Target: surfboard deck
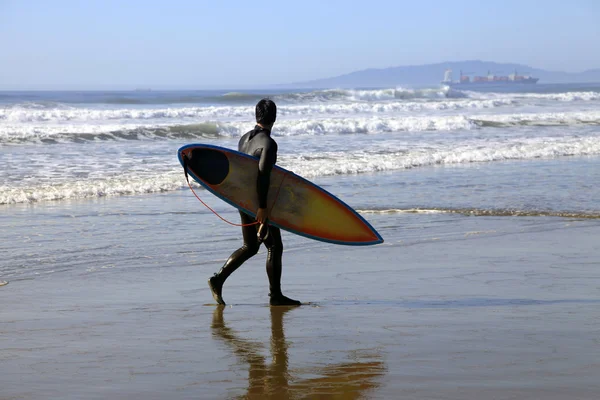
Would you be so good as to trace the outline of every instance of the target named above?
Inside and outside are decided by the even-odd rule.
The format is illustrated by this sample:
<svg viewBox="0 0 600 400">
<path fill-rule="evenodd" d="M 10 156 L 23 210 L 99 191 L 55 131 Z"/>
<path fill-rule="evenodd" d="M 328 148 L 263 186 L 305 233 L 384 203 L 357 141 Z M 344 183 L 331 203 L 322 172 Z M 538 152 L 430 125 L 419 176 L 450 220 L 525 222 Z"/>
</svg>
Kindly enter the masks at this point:
<svg viewBox="0 0 600 400">
<path fill-rule="evenodd" d="M 371 225 L 351 207 L 321 187 L 290 171 L 275 165 L 271 173 L 271 182 L 268 195 L 269 223 L 284 230 L 309 238 L 325 242 L 346 245 L 371 245 L 383 243 L 383 239 Z M 256 184 L 258 173 L 258 158 L 231 149 L 207 144 L 189 144 L 178 149 L 178 157 L 181 164 L 195 181 L 222 200 L 253 217 L 258 207 L 258 199 L 256 193 Z"/>
</svg>

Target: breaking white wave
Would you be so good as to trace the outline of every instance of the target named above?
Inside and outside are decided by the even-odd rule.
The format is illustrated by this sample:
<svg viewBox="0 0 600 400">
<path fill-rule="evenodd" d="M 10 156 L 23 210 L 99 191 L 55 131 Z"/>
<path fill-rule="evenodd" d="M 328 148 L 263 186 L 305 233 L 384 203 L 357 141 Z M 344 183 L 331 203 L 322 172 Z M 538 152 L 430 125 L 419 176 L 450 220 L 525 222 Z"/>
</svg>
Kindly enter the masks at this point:
<svg viewBox="0 0 600 400">
<path fill-rule="evenodd" d="M 341 89 L 327 89 L 325 90 L 321 90 L 303 93 L 293 93 L 276 96 L 277 99 L 300 101 L 304 102 L 309 101 L 325 102 L 332 101 L 362 101 L 385 100 L 390 100 L 395 98 L 395 89 L 383 89 L 363 90 Z"/>
<path fill-rule="evenodd" d="M 583 212 L 561 211 L 526 209 L 490 209 L 468 208 L 440 208 L 426 209 L 416 208 L 406 209 L 391 208 L 387 209 L 372 209 L 356 210 L 362 214 L 443 214 L 462 214 L 472 216 L 497 216 L 520 217 L 549 217 L 599 219 L 600 213 L 596 212 Z M 474 232 L 470 234 L 479 234 L 485 232 Z"/>
<path fill-rule="evenodd" d="M 309 178 L 337 175 L 348 175 L 407 169 L 439 165 L 456 165 L 469 163 L 573 156 L 600 155 L 600 137 L 558 137 L 539 137 L 454 144 L 439 144 L 434 149 L 424 143 L 412 148 L 390 148 L 386 150 L 307 153 L 295 155 L 284 154 L 280 155 L 278 164 L 299 175 Z M 186 186 L 182 170 L 174 155 L 167 154 L 148 164 L 133 163 L 131 158 L 114 159 L 111 165 L 111 171 L 103 172 L 102 166 L 97 166 L 93 178 L 78 176 L 78 171 L 87 170 L 90 158 L 74 159 L 66 169 L 60 163 L 53 167 L 49 158 L 44 174 L 32 179 L 11 182 L 10 186 L 0 186 L 0 204 L 25 203 L 42 201 L 152 193 L 176 190 Z M 31 172 L 23 171 L 27 176 Z M 110 172 L 110 176 L 102 175 Z"/>
<path fill-rule="evenodd" d="M 600 111 L 583 111 L 581 112 L 564 112 L 542 113 L 528 113 L 508 114 L 486 115 L 474 117 L 473 120 L 477 125 L 482 126 L 507 127 L 516 126 L 566 126 L 589 125 L 600 125 Z"/>
<path fill-rule="evenodd" d="M 207 122 L 187 125 L 151 124 L 98 124 L 40 125 L 12 125 L 0 126 L 0 145 L 9 145 L 47 143 L 51 144 L 60 143 L 79 143 L 99 141 L 138 140 L 156 140 L 204 138 L 215 138 L 221 136 L 229 137 L 228 127 L 224 126 L 222 132 L 220 124 Z"/>
<path fill-rule="evenodd" d="M 562 102 L 585 101 L 595 101 L 600 100 L 600 92 L 591 90 L 553 93 L 523 93 L 507 92 L 509 93 L 471 91 L 443 85 L 439 87 L 414 89 L 401 87 L 385 89 L 358 90 L 354 89 L 332 89 L 298 93 L 291 93 L 274 96 L 274 99 L 302 102 L 358 101 L 405 100 L 443 100 L 451 98 L 462 98 L 483 99 L 487 98 L 526 99 L 532 99 L 549 100 Z"/>
<path fill-rule="evenodd" d="M 143 125 L 139 124 L 117 125 L 93 125 L 87 124 L 47 126 L 33 125 L 25 127 L 20 125 L 14 126 L 10 125 L 0 127 L 0 144 L 49 143 L 96 141 L 111 140 L 140 140 L 215 137 L 237 137 L 248 131 L 251 126 L 250 122 L 237 122 L 225 123 L 205 122 L 191 125 Z M 293 120 L 281 121 L 273 131 L 274 136 L 324 135 L 331 134 L 366 134 L 386 132 L 417 131 L 432 131 L 470 129 L 477 129 L 478 125 L 475 121 L 463 116 L 437 117 L 410 117 L 400 118 L 370 117 L 366 116 L 362 118 L 331 118 L 319 120 Z"/>
<path fill-rule="evenodd" d="M 153 176 L 139 177 L 133 174 L 122 174 L 122 176 L 105 179 L 83 180 L 74 178 L 58 183 L 50 181 L 33 186 L 17 187 L 0 186 L 0 204 L 29 203 L 44 201 L 50 201 L 128 195 L 155 193 L 177 190 L 182 187 L 185 181 L 183 175 L 180 171 L 167 172 Z"/>
<path fill-rule="evenodd" d="M 300 93 L 273 93 L 278 105 L 278 119 L 272 136 L 282 138 L 278 164 L 310 179 L 321 176 L 364 174 L 440 165 L 459 165 L 469 163 L 574 156 L 600 155 L 600 92 L 592 90 L 557 93 L 487 93 L 463 91 L 441 87 L 429 89 L 318 90 Z M 0 171 L 0 204 L 130 195 L 178 190 L 186 185 L 183 174 L 175 155 L 176 148 L 185 143 L 208 142 L 228 147 L 235 146 L 238 138 L 253 127 L 254 103 L 261 95 L 249 93 L 158 93 L 154 94 L 108 93 L 76 95 L 70 92 L 16 96 L 0 110 Z"/>
<path fill-rule="evenodd" d="M 386 153 L 354 152 L 340 152 L 322 153 L 318 157 L 307 159 L 303 156 L 282 159 L 281 163 L 299 175 L 310 177 L 334 175 L 347 175 L 407 169 L 428 166 L 529 159 L 574 156 L 596 155 L 600 154 L 600 137 L 588 137 L 586 138 L 539 138 L 519 139 L 508 142 L 499 141 L 482 143 L 476 142 L 466 145 L 441 147 L 436 149 L 422 148 L 408 151 L 404 150 Z"/>
<path fill-rule="evenodd" d="M 131 122 L 202 119 L 231 119 L 240 118 L 247 119 L 251 118 L 254 112 L 253 107 L 237 106 L 213 106 L 207 107 L 120 109 L 59 108 L 45 109 L 35 109 L 20 107 L 13 107 L 0 110 L 0 124 L 12 124 L 37 122 L 54 123 L 80 123 L 101 121 L 130 123 Z M 281 116 L 291 116 L 298 117 L 352 114 L 381 113 L 389 114 L 403 112 L 486 109 L 515 105 L 515 99 L 485 99 L 481 100 L 465 99 L 434 102 L 383 102 L 323 104 L 314 104 L 287 106 L 280 106 L 277 113 Z"/>
<path fill-rule="evenodd" d="M 561 126 L 600 125 L 600 111 L 586 111 L 582 112 L 498 114 L 492 115 L 478 115 L 402 116 L 396 117 L 372 115 L 316 119 L 281 119 L 273 131 L 273 136 L 290 136 L 340 134 L 371 134 L 396 132 L 450 131 L 479 129 L 488 127 L 503 128 L 519 126 Z M 251 121 L 223 122 L 206 121 L 190 124 L 173 124 L 169 122 L 146 124 L 135 123 L 123 124 L 55 124 L 51 125 L 29 124 L 10 124 L 0 125 L 0 145 L 5 144 L 76 142 L 112 140 L 150 140 L 198 138 L 238 137 L 249 130 L 252 125 Z"/>
<path fill-rule="evenodd" d="M 517 101 L 520 100 L 543 100 L 559 102 L 583 102 L 600 101 L 600 92 L 592 91 L 553 93 L 479 93 L 466 91 L 465 93 L 471 98 L 486 99 L 484 98 L 493 99 L 512 99 Z"/>
<path fill-rule="evenodd" d="M 517 97 L 532 99 L 540 99 L 558 101 L 563 102 L 586 101 L 595 101 L 600 100 L 600 92 L 569 92 L 565 93 L 559 93 L 537 94 L 524 94 Z"/>
</svg>

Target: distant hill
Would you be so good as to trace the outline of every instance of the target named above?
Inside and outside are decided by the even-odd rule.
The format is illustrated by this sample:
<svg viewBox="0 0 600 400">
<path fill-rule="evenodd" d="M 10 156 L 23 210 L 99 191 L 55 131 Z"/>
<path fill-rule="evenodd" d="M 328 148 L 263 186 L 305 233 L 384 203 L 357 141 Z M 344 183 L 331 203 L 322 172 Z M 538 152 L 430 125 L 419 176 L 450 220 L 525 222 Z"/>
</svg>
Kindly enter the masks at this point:
<svg viewBox="0 0 600 400">
<path fill-rule="evenodd" d="M 475 60 L 469 61 L 447 62 L 414 66 L 403 66 L 378 69 L 366 69 L 339 76 L 303 82 L 295 82 L 284 86 L 323 88 L 334 87 L 394 87 L 398 85 L 429 85 L 441 83 L 446 69 L 453 69 L 454 80 L 458 80 L 460 70 L 469 75 L 486 75 L 488 71 L 498 75 L 509 75 L 516 70 L 519 75 L 530 75 L 540 79 L 538 83 L 563 83 L 600 82 L 600 69 L 589 70 L 579 73 L 571 73 L 539 69 L 520 64 L 490 62 Z"/>
</svg>

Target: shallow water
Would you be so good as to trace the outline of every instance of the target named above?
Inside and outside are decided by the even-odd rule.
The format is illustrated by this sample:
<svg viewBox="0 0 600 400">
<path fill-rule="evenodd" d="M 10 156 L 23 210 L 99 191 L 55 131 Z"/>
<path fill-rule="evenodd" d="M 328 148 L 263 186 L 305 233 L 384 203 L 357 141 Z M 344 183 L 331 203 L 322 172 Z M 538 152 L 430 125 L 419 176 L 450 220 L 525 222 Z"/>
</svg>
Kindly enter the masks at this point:
<svg viewBox="0 0 600 400">
<path fill-rule="evenodd" d="M 200 204 L 186 186 L 174 153 L 180 145 L 200 141 L 234 148 L 240 133 L 249 128 L 255 94 L 197 93 L 118 93 L 0 94 L 0 170 L 0 281 L 11 282 L 0 288 L 0 399 L 205 398 L 279 398 L 596 399 L 598 395 L 600 252 L 598 89 L 563 86 L 538 88 L 536 93 L 441 93 L 438 89 L 275 92 L 281 112 L 275 136 L 280 144 L 280 164 L 314 181 L 358 210 L 383 236 L 385 244 L 363 247 L 339 246 L 309 240 L 284 232 L 284 293 L 308 304 L 294 310 L 269 308 L 263 250 L 234 274 L 224 287 L 225 309 L 215 308 L 205 281 L 241 243 L 240 229 L 223 223 Z M 202 189 L 196 192 L 227 219 L 237 223 L 237 212 Z"/>
<path fill-rule="evenodd" d="M 7 269 L 12 283 L 0 289 L 0 368 L 1 398 L 45 398 L 86 399 L 146 397 L 152 399 L 165 398 L 424 398 L 457 399 L 495 398 L 594 399 L 600 391 L 598 377 L 599 302 L 600 221 L 593 219 L 542 217 L 469 217 L 459 214 L 373 214 L 372 222 L 386 238 L 385 244 L 369 247 L 334 246 L 285 235 L 283 292 L 308 304 L 298 308 L 269 308 L 263 251 L 232 275 L 224 288 L 225 308 L 216 308 L 205 281 L 240 243 L 235 228 L 217 224 L 214 214 L 180 212 L 198 206 L 187 192 L 170 194 L 55 204 L 51 207 L 22 206 L 13 219 L 35 221 L 41 228 L 36 235 L 23 236 L 23 226 L 12 225 L 14 235 L 12 261 L 18 268 Z M 205 226 L 215 223 L 210 235 Z"/>
</svg>

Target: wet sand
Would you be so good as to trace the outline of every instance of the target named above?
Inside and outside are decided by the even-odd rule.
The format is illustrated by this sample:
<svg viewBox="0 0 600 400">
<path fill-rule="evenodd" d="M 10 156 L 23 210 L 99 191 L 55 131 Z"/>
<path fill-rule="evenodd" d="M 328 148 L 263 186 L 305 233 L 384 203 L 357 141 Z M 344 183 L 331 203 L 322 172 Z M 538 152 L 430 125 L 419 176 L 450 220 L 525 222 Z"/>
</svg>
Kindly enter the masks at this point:
<svg viewBox="0 0 600 400">
<path fill-rule="evenodd" d="M 293 242 L 284 255 L 284 293 L 309 303 L 299 308 L 269 307 L 263 251 L 231 277 L 224 290 L 227 307 L 215 307 L 205 281 L 220 265 L 213 252 L 195 252 L 191 263 L 169 265 L 149 259 L 125 268 L 114 267 L 41 274 L 32 279 L 6 279 L 12 282 L 0 289 L 0 399 L 219 399 L 223 398 L 279 399 L 324 398 L 347 399 L 598 399 L 600 388 L 600 221 L 538 217 L 505 218 L 450 216 L 452 223 L 429 227 L 427 235 L 417 237 L 408 228 L 386 229 L 384 219 L 375 221 L 386 239 L 384 245 L 360 248 Z M 185 243 L 185 230 L 160 239 L 177 249 Z M 125 239 L 108 253 L 129 246 Z M 233 249 L 238 243 L 235 237 L 223 247 Z M 60 247 L 59 237 L 44 245 Z M 104 260 L 87 261 L 99 267 Z M 136 229 L 134 216 L 127 222 Z M 171 214 L 171 223 L 180 224 Z"/>
</svg>

